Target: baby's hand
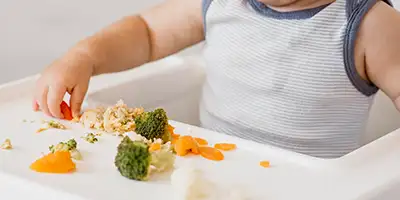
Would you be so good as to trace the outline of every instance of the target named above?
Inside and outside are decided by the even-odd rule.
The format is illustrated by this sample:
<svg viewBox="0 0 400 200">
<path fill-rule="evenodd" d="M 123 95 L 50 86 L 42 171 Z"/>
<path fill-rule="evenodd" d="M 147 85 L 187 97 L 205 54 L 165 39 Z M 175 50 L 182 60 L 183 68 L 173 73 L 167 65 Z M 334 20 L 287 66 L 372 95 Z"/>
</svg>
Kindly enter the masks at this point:
<svg viewBox="0 0 400 200">
<path fill-rule="evenodd" d="M 79 115 L 82 103 L 88 88 L 89 81 L 94 71 L 94 62 L 87 54 L 77 51 L 72 50 L 61 58 L 57 60 L 44 70 L 41 75 L 36 84 L 36 87 L 34 92 L 33 109 L 36 111 L 40 109 L 46 114 L 52 117 L 60 118 L 64 118 L 63 114 L 60 109 L 60 105 L 62 102 L 66 92 L 68 92 L 71 96 L 69 103 L 74 117 L 78 117 Z"/>
</svg>

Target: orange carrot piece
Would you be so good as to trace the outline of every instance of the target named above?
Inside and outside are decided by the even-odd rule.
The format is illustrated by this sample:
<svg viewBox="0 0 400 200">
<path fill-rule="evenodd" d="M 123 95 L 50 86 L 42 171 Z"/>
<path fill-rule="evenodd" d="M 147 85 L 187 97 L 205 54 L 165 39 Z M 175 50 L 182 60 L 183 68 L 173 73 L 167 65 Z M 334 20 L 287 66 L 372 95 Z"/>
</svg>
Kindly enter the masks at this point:
<svg viewBox="0 0 400 200">
<path fill-rule="evenodd" d="M 171 133 L 171 135 L 173 139 L 177 139 L 181 136 L 178 134 L 173 133 L 172 135 Z"/>
<path fill-rule="evenodd" d="M 73 119 L 72 112 L 70 108 L 66 102 L 64 101 L 63 100 L 60 106 L 62 114 L 63 112 L 64 118 L 64 119 L 68 120 L 72 120 Z"/>
<path fill-rule="evenodd" d="M 167 128 L 169 132 L 173 135 L 174 133 L 175 126 L 174 128 L 173 126 L 169 124 Z"/>
<path fill-rule="evenodd" d="M 159 143 L 154 143 L 150 145 L 149 151 L 152 152 L 156 151 L 161 149 L 161 144 Z"/>
<path fill-rule="evenodd" d="M 217 149 L 212 147 L 202 146 L 200 148 L 199 146 L 200 155 L 205 158 L 211 160 L 216 161 L 220 161 L 224 159 L 224 156 L 222 152 Z"/>
<path fill-rule="evenodd" d="M 227 143 L 218 143 L 214 145 L 215 148 L 221 150 L 226 151 L 230 151 L 236 149 L 236 145 L 235 144 Z"/>
<path fill-rule="evenodd" d="M 193 140 L 192 144 L 191 153 L 192 153 L 196 155 L 200 154 L 199 147 L 195 140 L 193 138 L 192 142 Z"/>
<path fill-rule="evenodd" d="M 208 141 L 204 139 L 196 137 L 197 138 L 194 138 L 196 142 L 200 145 L 208 145 Z"/>
<path fill-rule="evenodd" d="M 178 138 L 175 142 L 174 148 L 177 155 L 180 156 L 184 156 L 191 152 L 195 154 L 199 154 L 198 146 L 193 137 L 189 136 L 185 135 L 187 136 L 182 136 Z"/>
<path fill-rule="evenodd" d="M 262 161 L 258 164 L 261 164 L 259 165 L 265 168 L 269 168 L 270 166 L 270 162 L 268 161 Z"/>
<path fill-rule="evenodd" d="M 172 143 L 174 146 L 179 138 L 175 138 L 173 137 L 171 141 L 171 145 Z"/>
<path fill-rule="evenodd" d="M 30 169 L 31 169 L 37 172 L 50 173 L 68 173 L 73 171 L 77 168 L 71 157 L 70 152 L 66 151 L 57 151 L 53 153 L 50 153 L 38 159 L 30 165 Z"/>
</svg>

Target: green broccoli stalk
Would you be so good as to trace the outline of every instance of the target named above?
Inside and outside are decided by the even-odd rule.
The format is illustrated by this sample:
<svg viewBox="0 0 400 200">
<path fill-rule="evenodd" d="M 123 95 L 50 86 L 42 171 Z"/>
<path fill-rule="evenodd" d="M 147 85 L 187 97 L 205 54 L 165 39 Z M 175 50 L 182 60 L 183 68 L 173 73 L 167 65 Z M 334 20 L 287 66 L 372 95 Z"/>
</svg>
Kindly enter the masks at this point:
<svg viewBox="0 0 400 200">
<path fill-rule="evenodd" d="M 151 112 L 144 112 L 136 117 L 135 118 L 135 127 L 136 125 L 135 132 L 138 134 L 144 137 L 148 140 L 162 139 L 164 143 L 171 141 L 172 137 L 170 132 L 168 130 L 168 118 L 166 113 L 164 109 L 160 108 L 158 108 Z"/>
<path fill-rule="evenodd" d="M 114 163 L 121 175 L 129 179 L 140 181 L 147 181 L 152 173 L 153 172 L 162 172 L 172 168 L 175 160 L 175 157 L 168 146 L 169 145 L 163 146 L 160 150 L 153 152 L 149 152 L 149 145 L 144 142 L 140 141 L 133 141 L 126 135 L 118 146 L 117 153 Z"/>
</svg>

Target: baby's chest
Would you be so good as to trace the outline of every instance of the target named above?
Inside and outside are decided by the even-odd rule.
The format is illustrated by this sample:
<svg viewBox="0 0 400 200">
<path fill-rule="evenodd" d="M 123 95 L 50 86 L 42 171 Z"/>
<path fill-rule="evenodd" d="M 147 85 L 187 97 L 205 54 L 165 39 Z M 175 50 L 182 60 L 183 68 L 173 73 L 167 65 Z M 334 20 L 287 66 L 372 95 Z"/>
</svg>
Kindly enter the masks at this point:
<svg viewBox="0 0 400 200">
<path fill-rule="evenodd" d="M 350 86 L 348 78 L 345 70 L 343 56 L 343 47 L 341 42 L 331 43 L 321 43 L 312 41 L 310 38 L 301 38 L 300 34 L 298 38 L 282 38 L 278 35 L 274 38 L 256 34 L 248 35 L 244 31 L 243 34 L 228 33 L 219 35 L 210 35 L 207 39 L 207 45 L 204 54 L 207 64 L 207 70 L 211 77 L 218 77 L 219 81 L 225 79 L 233 83 L 242 84 L 255 89 L 274 91 L 300 91 L 311 90 L 315 92 L 329 93 L 341 87 L 346 87 Z"/>
</svg>

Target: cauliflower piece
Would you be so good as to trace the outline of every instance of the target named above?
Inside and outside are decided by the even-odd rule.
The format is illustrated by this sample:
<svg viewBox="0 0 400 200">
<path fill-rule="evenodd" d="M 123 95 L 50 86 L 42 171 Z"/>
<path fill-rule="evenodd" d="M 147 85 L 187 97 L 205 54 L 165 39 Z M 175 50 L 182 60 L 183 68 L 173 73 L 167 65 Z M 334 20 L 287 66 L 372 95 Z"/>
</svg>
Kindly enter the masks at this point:
<svg viewBox="0 0 400 200">
<path fill-rule="evenodd" d="M 102 107 L 98 107 L 98 108 L 85 111 L 80 118 L 80 122 L 83 124 L 85 128 L 91 128 L 99 130 L 103 130 L 103 117 L 105 109 Z"/>
<path fill-rule="evenodd" d="M 88 110 L 84 112 L 79 121 L 87 128 L 93 128 L 99 130 L 105 131 L 109 133 L 118 133 L 119 136 L 123 136 L 127 132 L 133 131 L 135 129 L 135 125 L 134 118 L 144 112 L 144 108 L 129 108 L 121 99 L 114 105 L 106 108 L 100 107 L 92 110 Z"/>
<path fill-rule="evenodd" d="M 230 186 L 224 187 L 206 178 L 204 174 L 201 170 L 194 167 L 187 165 L 189 166 L 181 167 L 175 170 L 171 176 L 171 183 L 173 187 L 173 192 L 174 200 L 255 200 L 249 197 L 244 191 L 243 186 L 229 187 Z"/>
<path fill-rule="evenodd" d="M 3 144 L 0 145 L 0 148 L 5 150 L 9 150 L 13 148 L 12 143 L 11 145 L 11 140 L 10 139 L 6 139 Z"/>
<path fill-rule="evenodd" d="M 215 184 L 209 180 L 205 178 L 202 171 L 198 169 L 190 167 L 182 167 L 175 170 L 171 176 L 171 183 L 173 187 L 174 199 L 177 200 L 219 200 L 218 195 L 218 189 Z"/>
<path fill-rule="evenodd" d="M 132 131 L 135 129 L 134 115 L 135 113 L 133 108 L 128 108 L 126 104 L 125 105 L 121 99 L 120 101 L 118 101 L 116 105 L 107 108 L 103 116 L 103 122 L 105 131 L 110 132 L 117 132 L 122 133 Z"/>
</svg>

